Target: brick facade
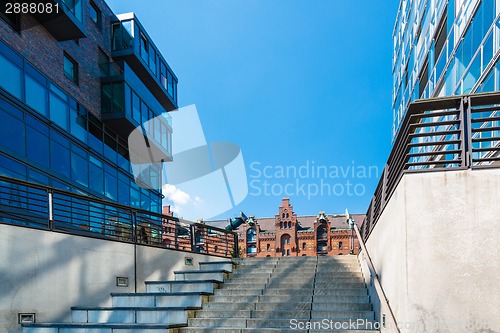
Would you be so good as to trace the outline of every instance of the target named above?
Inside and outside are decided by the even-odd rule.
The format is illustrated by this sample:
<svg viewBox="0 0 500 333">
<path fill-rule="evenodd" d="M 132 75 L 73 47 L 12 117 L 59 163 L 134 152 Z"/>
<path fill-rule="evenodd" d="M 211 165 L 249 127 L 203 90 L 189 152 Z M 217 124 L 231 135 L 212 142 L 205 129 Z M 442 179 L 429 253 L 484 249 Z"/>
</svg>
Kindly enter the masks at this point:
<svg viewBox="0 0 500 333">
<path fill-rule="evenodd" d="M 111 19 L 115 16 L 105 2 L 101 0 L 94 0 L 93 3 L 98 6 L 102 13 L 102 21 L 100 26 L 96 25 L 87 14 L 83 16 L 87 37 L 75 41 L 71 40 L 59 42 L 42 26 L 30 15 L 21 15 L 21 33 L 14 33 L 11 27 L 5 22 L 0 19 L 0 38 L 31 62 L 34 66 L 72 96 L 92 113 L 100 119 L 100 96 L 101 92 L 98 53 L 99 47 L 109 56 L 111 52 Z M 78 63 L 78 84 L 74 83 L 64 75 L 63 62 L 65 52 Z M 89 13 L 90 0 L 82 0 L 84 5 L 84 13 Z"/>
<path fill-rule="evenodd" d="M 284 198 L 274 218 L 263 218 L 259 219 L 252 216 L 242 225 L 238 229 L 240 253 L 242 257 L 270 257 L 293 256 L 310 256 L 325 255 L 330 256 L 351 254 L 351 243 L 353 242 L 353 253 L 357 255 L 359 248 L 358 240 L 348 226 L 345 215 L 329 215 L 321 212 L 316 216 L 297 216 L 288 198 Z M 351 216 L 359 227 L 365 215 L 355 214 Z M 225 221 L 214 221 L 206 223 L 222 227 L 228 223 Z"/>
</svg>

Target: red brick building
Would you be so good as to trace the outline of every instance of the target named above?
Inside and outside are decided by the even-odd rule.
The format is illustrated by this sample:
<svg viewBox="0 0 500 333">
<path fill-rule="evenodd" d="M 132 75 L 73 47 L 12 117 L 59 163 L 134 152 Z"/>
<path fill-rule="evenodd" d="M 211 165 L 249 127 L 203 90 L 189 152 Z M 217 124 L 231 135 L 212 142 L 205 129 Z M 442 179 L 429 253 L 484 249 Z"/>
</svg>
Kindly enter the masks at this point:
<svg viewBox="0 0 500 333">
<path fill-rule="evenodd" d="M 316 216 L 297 216 L 288 198 L 284 198 L 278 211 L 274 218 L 257 218 L 251 215 L 246 222 L 237 229 L 240 249 L 242 257 L 265 257 L 288 256 L 345 255 L 351 253 L 351 245 L 354 255 L 358 253 L 358 240 L 348 227 L 345 214 L 328 214 L 321 212 Z M 359 227 L 365 216 L 364 214 L 355 214 L 350 216 Z M 229 223 L 225 221 L 211 221 L 206 223 L 220 227 L 224 227 Z"/>
</svg>

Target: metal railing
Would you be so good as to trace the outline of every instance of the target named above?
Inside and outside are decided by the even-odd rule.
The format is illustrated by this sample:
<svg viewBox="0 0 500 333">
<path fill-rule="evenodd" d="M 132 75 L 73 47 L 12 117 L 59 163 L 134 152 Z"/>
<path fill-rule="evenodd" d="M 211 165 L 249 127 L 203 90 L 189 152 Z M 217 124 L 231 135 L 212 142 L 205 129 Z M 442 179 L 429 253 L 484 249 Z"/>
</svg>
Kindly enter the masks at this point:
<svg viewBox="0 0 500 333">
<path fill-rule="evenodd" d="M 362 225 L 361 234 L 366 241 L 404 174 L 410 173 L 487 168 L 498 168 L 500 159 L 500 92 L 429 99 L 416 101 L 410 105 L 380 179 Z"/>
<path fill-rule="evenodd" d="M 170 216 L 163 215 L 101 199 L 73 193 L 46 186 L 4 176 L 0 176 L 0 223 L 27 227 L 103 239 L 185 251 L 225 257 L 235 257 L 239 254 L 237 250 L 238 242 L 237 233 L 227 230 L 196 223 L 189 223 Z"/>
</svg>

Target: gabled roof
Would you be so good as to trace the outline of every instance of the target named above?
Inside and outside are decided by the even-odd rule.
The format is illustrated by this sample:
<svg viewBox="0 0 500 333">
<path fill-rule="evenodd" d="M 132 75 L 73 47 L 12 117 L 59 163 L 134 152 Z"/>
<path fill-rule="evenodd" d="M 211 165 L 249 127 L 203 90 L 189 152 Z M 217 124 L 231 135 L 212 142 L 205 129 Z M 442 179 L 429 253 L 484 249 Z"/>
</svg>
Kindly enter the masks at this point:
<svg viewBox="0 0 500 333">
<path fill-rule="evenodd" d="M 345 214 L 328 214 L 327 216 L 331 224 L 331 229 L 347 229 L 348 227 L 346 220 Z M 254 218 L 254 221 L 260 226 L 261 232 L 276 232 L 275 221 L 275 217 L 269 218 Z M 309 215 L 305 216 L 297 216 L 297 220 L 300 225 L 304 231 L 313 230 L 313 226 L 317 216 Z M 221 228 L 225 228 L 229 224 L 227 220 L 215 220 L 213 221 L 205 221 L 206 224 Z M 358 227 L 360 227 L 365 217 L 365 214 L 351 214 L 350 217 L 354 220 Z"/>
</svg>

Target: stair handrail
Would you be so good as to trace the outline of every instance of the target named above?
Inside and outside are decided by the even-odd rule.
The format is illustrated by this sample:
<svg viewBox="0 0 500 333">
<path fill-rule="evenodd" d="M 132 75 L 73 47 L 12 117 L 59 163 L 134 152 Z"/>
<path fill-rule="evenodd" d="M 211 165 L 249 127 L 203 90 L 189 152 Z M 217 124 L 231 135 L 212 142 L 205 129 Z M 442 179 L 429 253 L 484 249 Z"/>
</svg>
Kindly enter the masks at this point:
<svg viewBox="0 0 500 333">
<path fill-rule="evenodd" d="M 391 307 L 379 279 L 371 259 L 359 230 L 358 226 L 354 222 L 354 229 L 363 253 L 366 255 L 368 268 L 373 279 L 375 290 L 378 296 L 379 300 L 383 301 L 389 311 L 389 318 L 392 323 L 392 326 L 395 328 L 396 332 L 400 333 L 398 325 Z M 383 323 L 384 328 L 386 323 Z"/>
</svg>

